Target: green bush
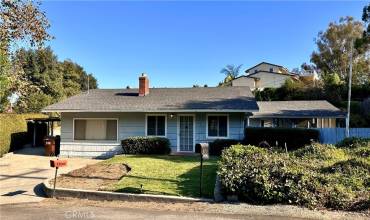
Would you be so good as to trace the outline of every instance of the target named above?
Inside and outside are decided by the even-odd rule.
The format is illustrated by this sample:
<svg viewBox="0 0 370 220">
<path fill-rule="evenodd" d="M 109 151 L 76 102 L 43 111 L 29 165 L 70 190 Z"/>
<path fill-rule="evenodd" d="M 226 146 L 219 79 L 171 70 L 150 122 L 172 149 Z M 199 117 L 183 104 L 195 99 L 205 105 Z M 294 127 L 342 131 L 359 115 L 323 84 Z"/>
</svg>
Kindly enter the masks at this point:
<svg viewBox="0 0 370 220">
<path fill-rule="evenodd" d="M 209 154 L 215 156 L 220 156 L 223 150 L 230 147 L 230 146 L 235 145 L 242 142 L 241 140 L 227 139 L 217 139 L 215 140 L 209 144 Z"/>
<path fill-rule="evenodd" d="M 314 206 L 316 199 L 316 182 L 315 178 L 289 167 L 295 165 L 287 159 L 287 155 L 275 153 L 261 148 L 251 146 L 235 145 L 223 152 L 219 167 L 219 174 L 223 185 L 227 193 L 232 194 L 237 194 L 241 200 L 253 203 L 269 204 L 278 203 L 284 203 L 288 204 L 292 203 L 301 205 Z"/>
<path fill-rule="evenodd" d="M 319 131 L 315 129 L 286 128 L 266 128 L 252 127 L 245 129 L 245 136 L 244 143 L 252 145 L 257 146 L 262 142 L 265 141 L 271 146 L 276 146 L 276 142 L 280 148 L 285 148 L 285 142 L 287 145 L 287 150 L 294 150 L 302 147 L 309 144 L 313 141 L 317 142 L 319 139 Z"/>
<path fill-rule="evenodd" d="M 17 149 L 21 147 L 25 144 L 29 142 L 29 139 L 25 132 L 27 131 L 27 127 L 26 120 L 28 118 L 37 118 L 35 117 L 44 118 L 48 115 L 38 114 L 0 114 L 0 157 L 5 154 L 9 152 L 9 150 L 13 150 Z"/>
<path fill-rule="evenodd" d="M 367 158 L 370 160 L 370 148 L 368 147 L 359 147 L 357 148 L 352 150 L 353 154 L 358 157 Z"/>
<path fill-rule="evenodd" d="M 171 151 L 170 145 L 170 141 L 166 138 L 156 137 L 129 137 L 129 138 L 122 140 L 121 143 L 123 149 L 123 153 L 126 154 L 169 154 Z"/>
<path fill-rule="evenodd" d="M 235 145 L 223 151 L 219 163 L 219 167 L 218 174 L 220 178 L 224 193 L 228 195 L 237 195 L 239 200 L 259 204 L 293 204 L 302 205 L 311 208 L 327 208 L 345 210 L 362 210 L 366 209 L 369 203 L 370 193 L 369 189 L 370 185 L 370 161 L 364 158 L 353 157 L 354 153 L 344 149 L 338 149 L 332 145 L 324 145 L 315 143 L 309 146 L 288 153 L 283 153 L 252 146 Z"/>
<path fill-rule="evenodd" d="M 365 138 L 353 137 L 349 137 L 344 139 L 340 142 L 336 144 L 337 147 L 342 148 L 353 148 L 366 147 L 370 148 L 370 138 Z"/>
<path fill-rule="evenodd" d="M 331 160 L 342 160 L 347 159 L 345 151 L 336 148 L 334 145 L 326 144 L 313 143 L 313 144 L 305 146 L 304 148 L 298 149 L 292 153 L 298 157 L 304 158 L 309 161 L 320 160 L 318 161 Z"/>
</svg>

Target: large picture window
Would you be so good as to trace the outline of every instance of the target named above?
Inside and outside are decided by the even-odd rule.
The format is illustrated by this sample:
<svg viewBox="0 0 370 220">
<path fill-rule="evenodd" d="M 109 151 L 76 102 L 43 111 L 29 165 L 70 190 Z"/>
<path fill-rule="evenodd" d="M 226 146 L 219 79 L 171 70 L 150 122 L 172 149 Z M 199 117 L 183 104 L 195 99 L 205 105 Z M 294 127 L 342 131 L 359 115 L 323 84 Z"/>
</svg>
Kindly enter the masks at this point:
<svg viewBox="0 0 370 220">
<path fill-rule="evenodd" d="M 208 137 L 216 137 L 214 138 L 221 137 L 228 137 L 228 117 L 225 115 L 209 115 L 207 119 L 208 123 L 207 127 L 208 131 Z"/>
<path fill-rule="evenodd" d="M 115 119 L 75 119 L 74 122 L 74 140 L 112 140 L 116 141 L 117 139 L 117 120 Z"/>
<path fill-rule="evenodd" d="M 147 136 L 166 136 L 166 116 L 162 115 L 148 115 L 147 117 L 146 132 Z"/>
</svg>

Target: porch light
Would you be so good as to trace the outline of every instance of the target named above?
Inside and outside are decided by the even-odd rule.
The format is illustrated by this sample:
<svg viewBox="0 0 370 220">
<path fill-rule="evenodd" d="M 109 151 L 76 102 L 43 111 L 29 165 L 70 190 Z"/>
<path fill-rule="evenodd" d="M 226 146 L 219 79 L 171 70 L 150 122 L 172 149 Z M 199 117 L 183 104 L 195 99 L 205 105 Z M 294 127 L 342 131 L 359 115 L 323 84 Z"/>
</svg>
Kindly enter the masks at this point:
<svg viewBox="0 0 370 220">
<path fill-rule="evenodd" d="M 174 118 L 175 114 L 174 116 L 174 113 L 171 113 L 170 116 L 170 118 Z"/>
</svg>

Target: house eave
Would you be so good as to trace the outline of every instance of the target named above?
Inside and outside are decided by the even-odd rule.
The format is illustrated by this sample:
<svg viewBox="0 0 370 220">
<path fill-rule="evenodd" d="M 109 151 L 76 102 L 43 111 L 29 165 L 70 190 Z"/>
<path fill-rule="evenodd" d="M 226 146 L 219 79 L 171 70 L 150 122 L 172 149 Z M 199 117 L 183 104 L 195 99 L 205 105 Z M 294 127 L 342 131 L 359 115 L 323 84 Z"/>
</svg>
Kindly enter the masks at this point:
<svg viewBox="0 0 370 220">
<path fill-rule="evenodd" d="M 346 118 L 346 116 L 342 116 L 338 115 L 334 116 L 330 116 L 314 115 L 295 116 L 283 115 L 253 115 L 255 116 L 250 116 L 250 118 L 262 119 L 263 118 L 295 118 Z"/>
<path fill-rule="evenodd" d="M 142 112 L 145 113 L 175 113 L 179 112 L 180 113 L 185 112 L 183 113 L 200 112 L 207 112 L 205 113 L 212 112 L 233 112 L 240 113 L 253 112 L 257 112 L 260 110 L 256 109 L 181 109 L 167 110 L 169 109 L 163 110 L 119 110 L 115 109 L 111 110 L 96 110 L 76 109 L 60 109 L 50 110 L 46 109 L 41 111 L 44 113 L 48 113 L 59 112 L 64 113 L 62 112 L 68 113 L 89 112 L 114 112 L 121 113 L 119 112 L 126 113 Z"/>
</svg>

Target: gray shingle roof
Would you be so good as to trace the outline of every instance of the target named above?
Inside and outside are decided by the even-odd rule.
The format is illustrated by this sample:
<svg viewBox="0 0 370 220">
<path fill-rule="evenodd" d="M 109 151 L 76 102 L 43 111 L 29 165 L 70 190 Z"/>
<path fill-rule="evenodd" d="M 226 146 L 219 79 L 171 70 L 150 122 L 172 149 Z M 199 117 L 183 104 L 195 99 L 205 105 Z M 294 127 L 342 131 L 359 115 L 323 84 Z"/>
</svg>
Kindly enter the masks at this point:
<svg viewBox="0 0 370 220">
<path fill-rule="evenodd" d="M 288 118 L 290 117 L 294 118 L 297 117 L 301 118 L 308 117 L 338 117 L 342 118 L 345 117 L 345 113 L 334 106 L 328 102 L 324 100 L 309 100 L 307 101 L 263 101 L 257 102 L 259 108 L 259 112 L 255 112 L 252 117 L 260 118 L 263 117 L 284 117 Z"/>
<path fill-rule="evenodd" d="M 194 111 L 234 111 L 241 112 L 258 111 L 258 107 L 253 95 L 248 87 L 207 87 L 205 88 L 150 88 L 150 92 L 147 96 L 139 97 L 137 89 L 98 89 L 92 90 L 88 93 L 82 93 L 52 105 L 46 107 L 42 112 L 149 112 Z"/>
</svg>

